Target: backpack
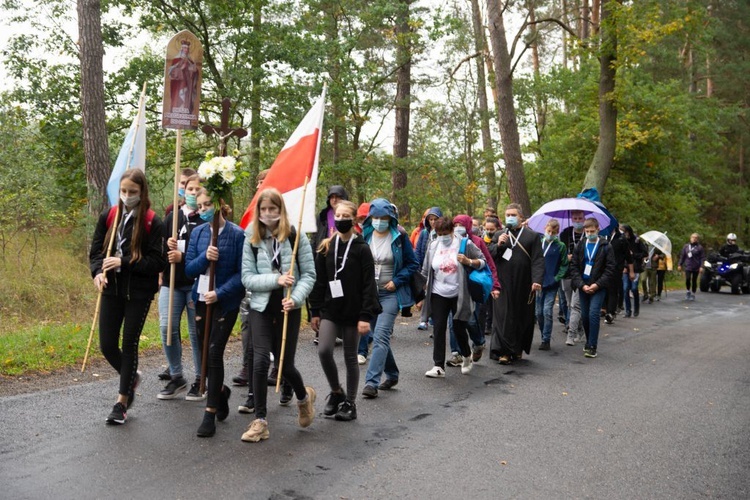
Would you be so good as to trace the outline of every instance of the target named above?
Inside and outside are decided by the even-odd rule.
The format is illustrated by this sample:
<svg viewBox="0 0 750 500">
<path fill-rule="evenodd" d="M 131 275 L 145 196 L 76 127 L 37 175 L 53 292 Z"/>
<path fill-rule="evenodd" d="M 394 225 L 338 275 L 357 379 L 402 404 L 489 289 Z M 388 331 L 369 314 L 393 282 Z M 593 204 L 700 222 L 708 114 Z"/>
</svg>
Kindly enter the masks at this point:
<svg viewBox="0 0 750 500">
<path fill-rule="evenodd" d="M 150 234 L 155 213 L 152 209 L 148 209 L 145 218 L 145 223 L 146 235 Z M 108 228 L 112 227 L 118 207 L 117 205 L 110 208 L 107 218 L 106 223 L 106 227 Z"/>
<path fill-rule="evenodd" d="M 480 269 L 473 269 L 468 266 L 464 266 L 468 276 L 468 286 L 471 297 L 474 302 L 485 303 L 488 299 L 492 290 L 493 282 L 492 272 L 485 261 L 485 265 Z M 459 254 L 465 254 L 468 237 L 463 237 L 459 249 Z"/>
</svg>

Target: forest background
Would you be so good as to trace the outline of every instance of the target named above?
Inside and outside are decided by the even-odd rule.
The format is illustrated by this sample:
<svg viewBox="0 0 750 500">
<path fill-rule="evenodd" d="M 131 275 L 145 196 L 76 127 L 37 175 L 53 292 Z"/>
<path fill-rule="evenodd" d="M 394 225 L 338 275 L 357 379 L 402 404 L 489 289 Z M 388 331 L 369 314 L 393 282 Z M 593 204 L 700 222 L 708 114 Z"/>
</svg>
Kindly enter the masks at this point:
<svg viewBox="0 0 750 500">
<path fill-rule="evenodd" d="M 3 49 L 4 81 L 0 95 L 0 259 L 0 280 L 7 288 L 0 301 L 0 337 L 21 332 L 17 346 L 2 353 L 1 373 L 17 373 L 30 365 L 19 357 L 30 335 L 52 359 L 64 348 L 75 359 L 96 299 L 87 271 L 87 246 L 96 216 L 105 205 L 105 188 L 114 160 L 134 115 L 142 84 L 147 83 L 147 173 L 157 214 L 171 201 L 176 134 L 160 129 L 165 45 L 175 33 L 185 28 L 197 35 L 205 47 L 200 113 L 204 123 L 218 124 L 222 98 L 232 100 L 230 126 L 248 129 L 246 139 L 230 141 L 229 150 L 238 149 L 250 178 L 270 164 L 325 83 L 329 94 L 321 153 L 317 200 L 324 204 L 326 185 L 343 184 L 357 204 L 382 195 L 399 205 L 403 225 L 413 228 L 427 206 L 439 206 L 449 213 L 481 214 L 484 208 L 516 201 L 531 212 L 551 199 L 574 196 L 586 187 L 598 187 L 609 210 L 639 233 L 654 229 L 667 232 L 677 251 L 695 230 L 709 247 L 718 247 L 728 232 L 737 232 L 741 248 L 750 242 L 748 176 L 745 161 L 750 89 L 750 3 L 743 0 L 449 0 L 444 2 L 405 0 L 182 0 L 36 0 L 3 0 L 0 6 L 7 29 L 21 26 Z M 196 167 L 208 150 L 216 150 L 217 138 L 198 131 L 183 134 L 182 165 Z M 237 219 L 253 195 L 254 183 L 249 182 L 232 193 Z M 52 338 L 66 332 L 67 344 L 50 348 Z M 72 24 L 80 29 L 76 36 L 64 28 Z"/>
</svg>

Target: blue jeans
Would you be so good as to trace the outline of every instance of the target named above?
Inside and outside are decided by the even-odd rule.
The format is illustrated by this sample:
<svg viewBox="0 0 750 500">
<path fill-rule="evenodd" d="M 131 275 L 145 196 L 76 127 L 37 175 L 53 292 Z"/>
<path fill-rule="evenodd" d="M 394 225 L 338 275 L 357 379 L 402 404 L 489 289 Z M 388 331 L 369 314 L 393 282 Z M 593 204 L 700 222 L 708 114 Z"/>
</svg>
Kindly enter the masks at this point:
<svg viewBox="0 0 750 500">
<path fill-rule="evenodd" d="M 536 305 L 535 312 L 538 324 L 541 331 L 541 338 L 542 342 L 550 342 L 553 323 L 553 311 L 555 299 L 560 286 L 551 286 L 543 289 L 536 296 Z"/>
<path fill-rule="evenodd" d="M 358 355 L 361 355 L 367 358 L 369 353 L 369 347 L 373 342 L 373 337 L 372 332 L 368 332 L 365 336 L 360 336 L 358 347 Z"/>
<path fill-rule="evenodd" d="M 606 295 L 606 289 L 600 289 L 593 294 L 586 293 L 581 290 L 578 290 L 581 308 L 581 316 L 584 330 L 587 338 L 586 347 L 597 348 L 600 325 L 601 308 Z"/>
<path fill-rule="evenodd" d="M 631 311 L 638 315 L 639 309 L 639 292 L 638 294 L 639 273 L 635 273 L 635 278 L 631 280 L 628 273 L 622 274 L 623 292 L 625 305 L 626 315 L 630 316 Z M 631 310 L 631 298 L 629 292 L 632 292 L 633 298 L 633 307 Z"/>
<path fill-rule="evenodd" d="M 365 377 L 365 384 L 377 388 L 384 372 L 387 379 L 398 380 L 399 372 L 390 344 L 393 328 L 399 309 L 398 301 L 396 293 L 379 290 L 379 300 L 383 310 L 371 323 L 371 328 L 373 339 L 373 348 L 371 357 Z"/>
<path fill-rule="evenodd" d="M 467 331 L 470 339 L 475 349 L 484 345 L 485 343 L 485 337 L 484 333 L 480 327 L 479 316 L 481 303 L 475 302 L 474 305 L 474 310 L 467 325 Z M 460 352 L 459 346 L 455 336 L 455 331 L 452 324 L 453 322 L 452 313 L 449 317 L 450 347 L 452 353 Z"/>
<path fill-rule="evenodd" d="M 163 286 L 160 290 L 158 306 L 159 310 L 160 325 L 163 347 L 169 366 L 170 375 L 175 378 L 183 375 L 181 338 L 180 331 L 180 325 L 183 308 L 187 310 L 187 322 L 189 337 L 191 343 L 195 373 L 196 378 L 200 377 L 202 346 L 198 339 L 195 321 L 195 304 L 192 297 L 192 286 L 175 288 L 173 295 L 172 324 L 173 329 L 171 346 L 167 346 L 167 338 L 169 299 L 169 287 Z"/>
</svg>

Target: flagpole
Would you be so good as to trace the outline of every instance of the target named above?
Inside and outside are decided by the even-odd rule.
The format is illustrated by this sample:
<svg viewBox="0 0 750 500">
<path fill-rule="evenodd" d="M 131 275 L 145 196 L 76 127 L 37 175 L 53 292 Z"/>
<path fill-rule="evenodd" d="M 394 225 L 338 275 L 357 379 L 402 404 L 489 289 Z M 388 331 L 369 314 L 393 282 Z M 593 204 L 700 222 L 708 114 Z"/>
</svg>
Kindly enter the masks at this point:
<svg viewBox="0 0 750 500">
<path fill-rule="evenodd" d="M 302 195 L 302 200 L 298 222 L 297 229 L 298 234 L 294 244 L 290 267 L 288 273 L 289 276 L 293 276 L 295 262 L 299 244 L 301 237 L 301 229 L 303 218 L 306 193 L 309 177 L 306 175 Z M 284 315 L 282 334 L 282 340 L 275 392 L 279 393 L 282 375 L 284 359 L 285 348 L 287 337 L 289 311 L 285 310 Z M 292 286 L 287 287 L 286 296 L 287 301 L 291 298 Z"/>
<path fill-rule="evenodd" d="M 177 129 L 174 178 L 172 221 L 172 238 L 177 239 L 179 212 L 178 201 L 178 189 L 180 178 L 181 152 L 182 142 L 182 129 Z M 173 309 L 175 281 L 176 265 L 173 261 L 170 265 L 169 296 L 167 318 L 168 316 L 167 335 L 167 346 L 172 346 Z"/>
<path fill-rule="evenodd" d="M 142 109 L 146 91 L 147 83 L 144 81 L 142 92 L 139 101 L 138 109 L 136 117 L 135 128 L 129 149 L 126 166 L 126 170 L 129 168 L 132 160 L 132 155 L 140 125 Z M 85 372 L 87 362 L 95 328 L 99 318 L 102 298 L 102 290 L 99 290 L 98 293 L 94 316 L 82 365 L 81 372 Z M 106 259 L 111 256 L 112 250 L 114 244 L 116 229 L 119 224 L 120 212 L 120 204 L 118 201 L 113 223 L 112 224 L 112 229 L 106 255 Z"/>
</svg>

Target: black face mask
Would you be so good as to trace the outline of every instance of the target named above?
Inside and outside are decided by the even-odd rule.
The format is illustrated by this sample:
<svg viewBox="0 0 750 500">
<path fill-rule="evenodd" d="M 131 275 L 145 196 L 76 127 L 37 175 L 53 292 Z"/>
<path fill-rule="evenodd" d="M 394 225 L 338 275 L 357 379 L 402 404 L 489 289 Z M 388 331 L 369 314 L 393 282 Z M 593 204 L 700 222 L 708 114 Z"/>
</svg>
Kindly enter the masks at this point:
<svg viewBox="0 0 750 500">
<path fill-rule="evenodd" d="M 341 219 L 339 220 L 335 220 L 334 222 L 336 230 L 340 233 L 348 233 L 352 229 L 353 223 L 353 219 Z"/>
</svg>

